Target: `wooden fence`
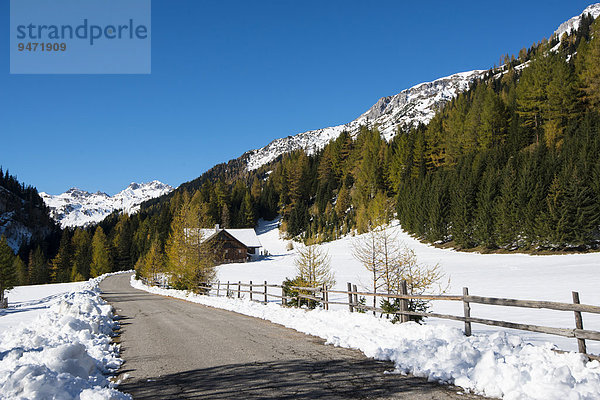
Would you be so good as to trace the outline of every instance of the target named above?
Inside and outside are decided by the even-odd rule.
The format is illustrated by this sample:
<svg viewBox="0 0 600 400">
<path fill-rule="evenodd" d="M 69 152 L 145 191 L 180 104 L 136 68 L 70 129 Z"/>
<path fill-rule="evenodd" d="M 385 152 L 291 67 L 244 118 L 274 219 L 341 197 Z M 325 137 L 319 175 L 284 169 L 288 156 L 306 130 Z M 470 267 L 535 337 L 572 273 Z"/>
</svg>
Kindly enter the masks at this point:
<svg viewBox="0 0 600 400">
<path fill-rule="evenodd" d="M 226 284 L 221 282 L 211 283 L 199 286 L 199 289 L 204 290 L 208 294 L 213 294 L 217 296 L 224 296 L 240 298 L 242 294 L 249 294 L 249 299 L 266 304 L 269 302 L 269 297 L 274 298 L 281 302 L 282 305 L 286 306 L 290 300 L 295 298 L 291 296 L 286 296 L 284 286 L 276 284 L 268 284 L 267 280 L 263 284 L 250 282 L 244 283 L 240 281 L 236 282 L 228 282 Z M 270 293 L 268 288 L 280 289 L 282 295 Z M 262 290 L 254 290 L 262 287 Z"/>
<path fill-rule="evenodd" d="M 472 324 L 479 324 L 554 335 L 576 339 L 578 344 L 578 351 L 590 358 L 600 360 L 600 356 L 588 354 L 586 346 L 586 340 L 600 341 L 600 332 L 584 329 L 582 313 L 600 314 L 600 306 L 580 304 L 579 292 L 572 292 L 573 303 L 569 303 L 474 296 L 469 294 L 468 288 L 464 287 L 462 295 L 418 295 L 408 294 L 406 282 L 402 282 L 399 293 L 378 293 L 361 291 L 357 290 L 357 286 L 347 282 L 347 291 L 333 290 L 325 286 L 316 288 L 290 286 L 297 292 L 296 296 L 288 296 L 283 285 L 275 284 L 248 282 L 226 282 L 228 283 L 216 282 L 202 285 L 198 288 L 207 295 L 226 296 L 239 298 L 244 294 L 248 294 L 251 300 L 267 304 L 272 297 L 286 307 L 290 301 L 296 300 L 295 304 L 300 304 L 300 299 L 320 303 L 326 311 L 330 305 L 341 305 L 348 306 L 350 312 L 361 310 L 384 314 L 396 314 L 400 316 L 400 322 L 408 322 L 411 316 L 436 318 L 453 320 L 463 322 L 465 335 L 470 336 L 472 331 Z M 574 322 L 574 328 L 559 328 L 472 317 L 471 312 L 471 304 L 477 304 L 534 309 L 546 309 L 560 311 L 573 312 Z M 426 300 L 463 302 L 463 315 L 452 315 L 417 311 L 409 309 L 409 300 Z M 399 299 L 400 311 L 390 312 L 378 307 L 370 306 L 361 303 L 358 296 L 387 299 Z M 333 301 L 329 299 L 329 294 L 347 295 L 347 301 Z M 270 293 L 269 288 L 275 289 L 282 294 Z"/>
</svg>

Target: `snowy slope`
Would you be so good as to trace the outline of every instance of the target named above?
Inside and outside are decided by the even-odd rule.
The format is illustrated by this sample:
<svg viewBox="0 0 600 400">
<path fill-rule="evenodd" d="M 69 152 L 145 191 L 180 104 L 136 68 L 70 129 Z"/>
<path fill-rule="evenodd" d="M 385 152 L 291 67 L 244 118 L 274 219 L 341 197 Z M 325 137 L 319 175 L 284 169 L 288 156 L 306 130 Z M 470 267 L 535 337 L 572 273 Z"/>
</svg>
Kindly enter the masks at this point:
<svg viewBox="0 0 600 400">
<path fill-rule="evenodd" d="M 39 316 L 45 312 L 55 302 L 66 293 L 79 290 L 85 285 L 85 282 L 73 282 L 69 283 L 64 283 L 40 285 L 18 286 L 8 291 L 7 295 L 9 302 L 9 309 L 0 309 L 0 333 L 7 331 L 22 323 L 30 324 Z"/>
<path fill-rule="evenodd" d="M 582 15 L 586 14 L 590 14 L 595 18 L 600 15 L 600 3 L 596 3 L 589 6 L 579 15 L 575 16 L 564 22 L 560 25 L 554 33 L 559 39 L 565 33 L 569 34 L 573 31 L 578 29 L 581 19 Z"/>
<path fill-rule="evenodd" d="M 276 159 L 279 155 L 299 149 L 303 149 L 310 154 L 322 148 L 330 141 L 336 138 L 344 131 L 356 136 L 361 126 L 378 126 L 382 136 L 389 141 L 396 133 L 398 127 L 410 127 L 428 123 L 433 117 L 440 106 L 449 101 L 459 93 L 466 90 L 473 81 L 483 75 L 486 71 L 475 70 L 467 72 L 459 73 L 430 82 L 422 83 L 401 92 L 395 95 L 381 98 L 371 108 L 354 120 L 346 124 L 305 132 L 275 140 L 263 148 L 247 152 L 243 157 L 246 161 L 248 170 L 253 170 Z"/>
<path fill-rule="evenodd" d="M 390 229 L 397 235 L 397 239 L 415 251 L 420 263 L 432 265 L 438 264 L 450 280 L 449 294 L 462 294 L 462 287 L 468 287 L 471 294 L 484 296 L 571 302 L 571 291 L 579 291 L 582 303 L 600 305 L 600 277 L 597 271 L 600 264 L 600 253 L 540 256 L 533 256 L 522 254 L 488 254 L 468 253 L 436 248 L 422 243 L 405 233 L 395 223 Z M 218 267 L 218 279 L 222 282 L 251 281 L 280 283 L 287 277 L 296 276 L 294 264 L 295 251 L 286 251 L 287 241 L 280 238 L 276 222 L 261 221 L 257 231 L 261 244 L 272 256 L 259 261 L 241 264 L 226 264 Z M 569 312 L 477 305 L 472 305 L 472 316 L 477 317 L 557 327 L 574 327 L 573 314 Z M 335 288 L 346 291 L 346 283 L 350 282 L 369 290 L 370 274 L 352 255 L 352 248 L 355 237 L 348 237 L 321 245 L 331 255 L 331 263 L 337 282 Z M 540 344 L 549 342 L 564 350 L 577 351 L 577 342 L 572 339 L 533 333 L 508 330 L 529 342 Z M 462 302 L 438 302 L 433 305 L 432 311 L 462 316 Z M 587 329 L 600 330 L 600 315 L 584 314 L 584 325 Z M 473 325 L 474 332 L 491 333 L 502 329 L 483 325 Z M 429 319 L 428 324 L 441 324 L 462 327 L 460 323 L 443 320 Z M 600 354 L 600 342 L 588 341 L 588 349 L 595 354 Z M 331 300 L 347 301 L 343 295 L 330 295 Z"/>
<path fill-rule="evenodd" d="M 161 196 L 172 191 L 172 187 L 155 180 L 148 183 L 131 183 L 127 188 L 113 196 L 101 192 L 91 193 L 74 187 L 61 195 L 51 195 L 42 192 L 40 195 L 51 210 L 51 216 L 63 227 L 85 226 L 102 221 L 107 216 L 116 210 L 122 210 L 129 214 L 137 212 L 140 204 L 147 200 Z"/>
</svg>

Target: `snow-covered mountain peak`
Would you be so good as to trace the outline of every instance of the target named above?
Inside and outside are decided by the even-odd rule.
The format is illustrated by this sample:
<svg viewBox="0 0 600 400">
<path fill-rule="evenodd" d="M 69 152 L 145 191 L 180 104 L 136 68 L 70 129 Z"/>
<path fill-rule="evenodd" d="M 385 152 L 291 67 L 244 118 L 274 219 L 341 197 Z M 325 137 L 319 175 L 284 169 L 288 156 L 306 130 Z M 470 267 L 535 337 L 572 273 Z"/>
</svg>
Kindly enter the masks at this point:
<svg viewBox="0 0 600 400">
<path fill-rule="evenodd" d="M 395 95 L 380 98 L 373 106 L 354 120 L 346 124 L 305 132 L 275 140 L 263 148 L 247 152 L 243 157 L 246 161 L 248 170 L 253 170 L 274 160 L 282 154 L 296 150 L 302 149 L 311 154 L 321 149 L 330 141 L 338 137 L 342 132 L 346 131 L 352 136 L 357 134 L 361 126 L 377 126 L 385 140 L 393 138 L 399 127 L 407 128 L 416 126 L 421 123 L 426 124 L 431 120 L 440 107 L 461 92 L 467 90 L 473 81 L 482 76 L 487 71 L 475 70 L 455 74 L 429 82 L 425 82 L 404 90 Z"/>
<path fill-rule="evenodd" d="M 63 227 L 85 226 L 99 222 L 116 210 L 121 210 L 129 214 L 137 212 L 141 203 L 145 201 L 171 192 L 174 188 L 157 180 L 146 183 L 131 183 L 127 188 L 112 196 L 100 191 L 93 194 L 77 188 L 72 188 L 59 195 L 50 195 L 43 192 L 39 194 L 51 211 L 51 216 Z"/>
<path fill-rule="evenodd" d="M 91 195 L 90 193 L 84 190 L 82 190 L 76 187 L 73 187 L 68 190 L 64 193 L 76 197 L 86 197 Z"/>
<path fill-rule="evenodd" d="M 554 33 L 560 39 L 564 33 L 570 34 L 572 30 L 578 30 L 581 18 L 584 14 L 589 14 L 596 19 L 600 14 L 600 3 L 596 3 L 591 5 L 590 5 L 579 15 L 573 17 L 566 21 L 562 23 Z"/>
</svg>

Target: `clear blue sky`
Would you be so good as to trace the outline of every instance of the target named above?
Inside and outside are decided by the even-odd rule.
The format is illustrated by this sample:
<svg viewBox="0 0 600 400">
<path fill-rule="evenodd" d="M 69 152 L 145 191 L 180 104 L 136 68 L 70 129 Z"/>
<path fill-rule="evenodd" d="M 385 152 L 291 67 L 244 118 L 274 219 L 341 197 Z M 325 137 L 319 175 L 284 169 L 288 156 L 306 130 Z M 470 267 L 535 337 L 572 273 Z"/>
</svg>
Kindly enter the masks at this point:
<svg viewBox="0 0 600 400">
<path fill-rule="evenodd" d="M 197 177 L 216 163 L 227 161 L 276 138 L 350 121 L 362 113 L 382 96 L 391 95 L 418 83 L 470 69 L 486 69 L 499 62 L 501 54 L 516 54 L 520 49 L 549 36 L 561 22 L 581 12 L 590 1 L 505 1 L 501 2 L 449 1 L 410 2 L 398 1 L 250 1 L 152 0 L 152 75 L 9 75 L 8 28 L 0 29 L 0 164 L 24 182 L 55 195 L 75 186 L 91 191 L 101 190 L 113 195 L 133 181 L 141 182 L 157 179 L 174 186 Z M 9 1 L 1 1 L 2 26 L 9 26 Z"/>
</svg>

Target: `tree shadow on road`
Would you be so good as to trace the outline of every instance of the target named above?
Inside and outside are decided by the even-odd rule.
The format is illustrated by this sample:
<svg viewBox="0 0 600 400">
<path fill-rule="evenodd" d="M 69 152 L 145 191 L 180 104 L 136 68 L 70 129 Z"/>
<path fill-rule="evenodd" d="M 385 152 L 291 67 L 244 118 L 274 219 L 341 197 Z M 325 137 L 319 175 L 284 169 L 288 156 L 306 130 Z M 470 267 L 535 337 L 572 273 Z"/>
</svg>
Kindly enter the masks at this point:
<svg viewBox="0 0 600 400">
<path fill-rule="evenodd" d="M 281 361 L 226 365 L 212 368 L 198 369 L 170 375 L 161 376 L 142 381 L 124 382 L 119 386 L 119 390 L 129 393 L 137 400 L 156 399 L 325 399 L 443 399 L 455 398 L 466 399 L 477 397 L 457 393 L 459 388 L 448 386 L 444 387 L 421 378 L 383 373 L 394 368 L 391 363 L 371 360 L 353 360 L 343 359 L 327 361 L 316 361 L 300 359 Z"/>
</svg>

